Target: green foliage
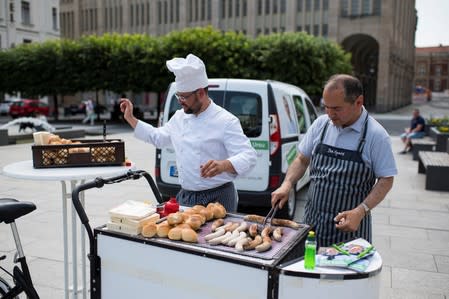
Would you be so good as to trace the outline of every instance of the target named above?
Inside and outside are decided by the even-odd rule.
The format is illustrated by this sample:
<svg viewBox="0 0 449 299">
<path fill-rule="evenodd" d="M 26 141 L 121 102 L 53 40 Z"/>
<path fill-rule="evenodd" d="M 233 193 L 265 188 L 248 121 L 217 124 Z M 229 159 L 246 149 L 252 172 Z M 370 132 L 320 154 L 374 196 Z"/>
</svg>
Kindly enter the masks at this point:
<svg viewBox="0 0 449 299">
<path fill-rule="evenodd" d="M 126 91 L 164 91 L 175 76 L 166 69 L 165 61 L 175 57 L 184 57 L 191 52 L 204 60 L 209 78 L 220 77 L 267 79 L 278 80 L 299 86 L 312 95 L 321 94 L 322 85 L 333 73 L 351 73 L 350 55 L 346 53 L 335 43 L 303 33 L 286 33 L 263 36 L 253 39 L 234 32 L 222 32 L 210 27 L 193 28 L 172 32 L 160 38 L 141 34 L 106 34 L 102 36 L 85 36 L 77 40 L 55 40 L 24 45 L 0 53 L 0 72 L 5 75 L 0 76 L 0 91 L 9 93 L 20 92 L 34 95 L 67 94 L 90 90 L 110 90 L 118 93 Z"/>
</svg>

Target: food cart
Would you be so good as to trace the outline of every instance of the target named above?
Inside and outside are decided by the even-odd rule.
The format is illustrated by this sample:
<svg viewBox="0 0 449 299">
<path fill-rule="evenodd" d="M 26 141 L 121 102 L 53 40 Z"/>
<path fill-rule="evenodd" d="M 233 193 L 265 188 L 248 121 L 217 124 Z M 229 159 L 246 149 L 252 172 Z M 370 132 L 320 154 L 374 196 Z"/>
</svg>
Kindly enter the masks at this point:
<svg viewBox="0 0 449 299">
<path fill-rule="evenodd" d="M 196 299 L 223 298 L 285 299 L 302 297 L 313 298 L 346 298 L 348 294 L 355 297 L 378 298 L 382 263 L 380 256 L 376 251 L 368 268 L 364 273 L 356 273 L 347 269 L 327 268 L 318 267 L 313 270 L 305 270 L 303 264 L 304 242 L 310 227 L 304 223 L 297 229 L 285 227 L 282 242 L 272 242 L 272 248 L 265 252 L 246 251 L 238 253 L 235 248 L 222 245 L 210 245 L 203 239 L 211 230 L 212 222 L 206 222 L 198 232 L 198 243 L 189 243 L 156 237 L 150 238 L 109 230 L 106 224 L 92 230 L 89 225 L 89 220 L 78 198 L 79 192 L 92 188 L 131 179 L 146 178 L 155 194 L 157 201 L 162 201 L 155 184 L 151 177 L 144 171 L 129 171 L 127 174 L 109 179 L 98 178 L 94 181 L 78 186 L 72 193 L 73 204 L 89 236 L 90 252 L 88 256 L 91 263 L 90 270 L 91 298 L 139 298 L 143 297 L 172 298 L 192 298 Z M 225 220 L 240 223 L 245 215 L 228 213 Z"/>
<path fill-rule="evenodd" d="M 109 179 L 98 178 L 94 181 L 79 186 L 72 193 L 73 204 L 88 234 L 90 248 L 89 252 L 91 293 L 91 298 L 136 298 L 144 296 L 166 298 L 175 298 L 179 295 L 183 298 L 277 298 L 278 272 L 279 265 L 303 256 L 304 250 L 304 240 L 310 227 L 302 224 L 299 229 L 285 228 L 282 242 L 273 242 L 271 250 L 261 253 L 250 251 L 239 253 L 233 248 L 219 245 L 215 247 L 204 242 L 204 236 L 210 232 L 211 223 L 206 223 L 198 233 L 198 243 L 187 243 L 161 238 L 146 238 L 140 235 L 135 236 L 108 230 L 106 225 L 91 230 L 88 218 L 78 198 L 79 192 L 96 187 L 100 188 L 107 184 L 145 177 L 149 183 L 157 200 L 162 201 L 152 178 L 145 171 L 131 171 L 125 175 Z M 226 220 L 242 220 L 243 214 L 228 214 Z"/>
</svg>

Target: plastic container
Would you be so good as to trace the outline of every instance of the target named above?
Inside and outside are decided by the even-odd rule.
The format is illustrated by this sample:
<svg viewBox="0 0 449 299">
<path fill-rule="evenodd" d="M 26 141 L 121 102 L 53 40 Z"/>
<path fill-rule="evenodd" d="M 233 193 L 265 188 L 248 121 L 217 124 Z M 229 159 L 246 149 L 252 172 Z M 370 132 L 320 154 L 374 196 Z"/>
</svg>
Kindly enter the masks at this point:
<svg viewBox="0 0 449 299">
<path fill-rule="evenodd" d="M 174 196 L 170 200 L 165 203 L 164 208 L 164 213 L 165 215 L 169 215 L 170 213 L 174 213 L 179 211 L 179 204 Z"/>
<path fill-rule="evenodd" d="M 315 267 L 316 249 L 317 245 L 316 243 L 315 232 L 313 231 L 309 231 L 307 238 L 305 242 L 305 249 L 304 268 L 312 271 Z"/>
</svg>

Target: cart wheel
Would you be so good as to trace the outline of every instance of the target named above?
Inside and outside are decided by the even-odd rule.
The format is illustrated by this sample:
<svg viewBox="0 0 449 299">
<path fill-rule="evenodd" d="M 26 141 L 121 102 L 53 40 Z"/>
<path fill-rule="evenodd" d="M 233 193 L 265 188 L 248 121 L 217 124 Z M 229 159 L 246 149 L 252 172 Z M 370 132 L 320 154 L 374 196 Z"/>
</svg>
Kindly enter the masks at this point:
<svg viewBox="0 0 449 299">
<path fill-rule="evenodd" d="M 10 285 L 4 279 L 0 277 L 0 293 L 1 297 L 2 297 L 10 291 L 11 289 Z M 19 299 L 19 297 L 15 297 L 12 299 Z"/>
</svg>

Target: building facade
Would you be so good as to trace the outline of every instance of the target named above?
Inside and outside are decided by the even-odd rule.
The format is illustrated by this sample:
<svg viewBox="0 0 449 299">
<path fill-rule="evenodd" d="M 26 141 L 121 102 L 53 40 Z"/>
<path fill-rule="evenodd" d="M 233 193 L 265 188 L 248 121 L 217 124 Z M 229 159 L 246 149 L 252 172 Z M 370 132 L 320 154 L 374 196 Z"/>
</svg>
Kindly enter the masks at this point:
<svg viewBox="0 0 449 299">
<path fill-rule="evenodd" d="M 414 47 L 417 18 L 414 0 L 228 0 L 60 0 L 61 37 L 75 39 L 83 35 L 94 34 L 100 35 L 106 32 L 129 33 L 144 33 L 152 35 L 163 35 L 173 30 L 210 25 L 223 31 L 238 31 L 252 37 L 262 34 L 302 31 L 337 42 L 346 50 L 352 53 L 352 61 L 355 75 L 363 82 L 365 89 L 365 103 L 372 111 L 385 112 L 411 103 L 414 71 Z"/>
<path fill-rule="evenodd" d="M 449 89 L 449 46 L 441 45 L 437 47 L 430 47 L 416 48 L 415 61 L 415 85 L 430 89 L 431 91 L 438 92 L 443 92 Z"/>
<path fill-rule="evenodd" d="M 0 0 L 0 49 L 11 48 L 23 43 L 40 42 L 48 39 L 59 38 L 60 34 L 59 25 L 59 0 L 37 0 L 33 1 L 15 0 Z"/>
</svg>

